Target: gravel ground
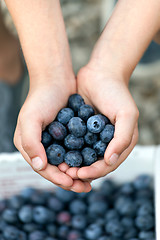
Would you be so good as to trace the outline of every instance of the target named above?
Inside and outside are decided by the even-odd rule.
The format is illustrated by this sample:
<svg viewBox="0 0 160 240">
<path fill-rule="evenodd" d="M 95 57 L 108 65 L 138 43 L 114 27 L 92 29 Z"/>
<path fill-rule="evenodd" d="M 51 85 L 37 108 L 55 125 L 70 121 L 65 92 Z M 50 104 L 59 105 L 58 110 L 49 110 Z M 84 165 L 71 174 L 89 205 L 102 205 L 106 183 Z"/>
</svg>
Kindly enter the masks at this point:
<svg viewBox="0 0 160 240">
<path fill-rule="evenodd" d="M 77 1 L 73 0 L 62 0 L 62 9 L 65 21 L 65 23 L 70 44 L 74 70 L 76 74 L 80 67 L 86 64 L 89 59 L 92 49 L 101 31 L 101 5 L 99 0 L 81 0 Z M 160 76 L 152 78 L 148 79 L 144 79 L 132 78 L 130 82 L 130 90 L 140 112 L 139 123 L 139 144 L 145 145 L 156 144 L 160 144 Z M 6 90 L 2 83 L 0 86 L 0 116 L 4 115 L 0 119 L 0 129 L 3 129 L 3 131 L 0 130 L 0 139 L 6 138 L 6 144 L 8 141 L 8 146 L 4 147 L 1 139 L 0 144 L 0 152 L 4 151 L 8 151 L 15 150 L 11 141 L 13 133 L 17 115 L 18 110 L 19 112 L 19 107 L 15 107 L 15 103 L 10 99 L 14 97 L 11 95 L 10 90 Z M 15 30 L 12 23 L 9 15 L 6 10 L 4 10 L 5 20 L 8 27 L 15 33 Z M 12 127 L 8 127 L 7 122 L 10 117 L 10 107 L 14 105 L 15 112 L 10 125 Z M 1 97 L 4 95 L 4 91 L 6 91 L 5 97 Z M 10 106 L 4 104 L 9 104 L 10 101 Z M 160 52 L 160 48 L 157 50 Z M 9 132 L 6 135 L 5 132 Z"/>
</svg>

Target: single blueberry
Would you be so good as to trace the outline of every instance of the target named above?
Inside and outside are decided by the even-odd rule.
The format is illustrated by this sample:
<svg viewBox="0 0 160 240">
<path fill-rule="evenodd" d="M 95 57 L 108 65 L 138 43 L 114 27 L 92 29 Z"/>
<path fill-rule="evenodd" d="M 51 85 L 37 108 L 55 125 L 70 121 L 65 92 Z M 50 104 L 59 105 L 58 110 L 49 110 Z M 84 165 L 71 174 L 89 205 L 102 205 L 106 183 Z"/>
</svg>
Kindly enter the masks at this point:
<svg viewBox="0 0 160 240">
<path fill-rule="evenodd" d="M 118 211 L 120 215 L 125 216 L 134 216 L 135 214 L 136 207 L 132 199 L 124 196 L 123 195 L 118 198 L 116 200 L 114 204 L 116 210 Z"/>
<path fill-rule="evenodd" d="M 61 200 L 54 196 L 53 196 L 49 198 L 47 202 L 47 206 L 51 209 L 56 212 L 58 212 L 62 210 L 63 210 L 64 206 L 63 202 Z"/>
<path fill-rule="evenodd" d="M 91 224 L 86 228 L 85 233 L 84 233 L 86 238 L 89 240 L 96 240 L 102 235 L 103 231 L 102 227 L 97 224 L 93 224 L 95 223 Z"/>
<path fill-rule="evenodd" d="M 61 164 L 64 160 L 65 153 L 65 149 L 60 145 L 56 144 L 53 144 L 49 146 L 46 151 L 48 162 L 53 165 L 57 165 Z"/>
<path fill-rule="evenodd" d="M 93 148 L 96 152 L 99 157 L 104 157 L 104 154 L 107 147 L 107 144 L 103 142 L 100 140 L 96 142 L 93 146 Z"/>
<path fill-rule="evenodd" d="M 81 153 L 77 151 L 73 151 L 75 150 L 71 151 L 70 151 L 65 154 L 64 159 L 65 163 L 66 163 L 71 167 L 79 167 L 82 163 L 83 159 Z"/>
<path fill-rule="evenodd" d="M 3 199 L 1 200 L 0 201 L 0 215 L 2 213 L 7 206 L 7 201 Z"/>
<path fill-rule="evenodd" d="M 122 218 L 121 217 L 121 222 L 125 229 L 128 230 L 134 227 L 134 218 L 130 217 L 126 217 L 126 216 Z"/>
<path fill-rule="evenodd" d="M 18 216 L 21 222 L 26 223 L 31 223 L 33 218 L 33 207 L 30 205 L 25 205 L 22 207 L 21 208 L 18 213 Z"/>
<path fill-rule="evenodd" d="M 86 131 L 86 126 L 85 122 L 80 118 L 78 117 L 74 117 L 70 119 L 67 126 L 68 126 L 69 132 L 77 137 L 81 137 L 85 135 Z"/>
<path fill-rule="evenodd" d="M 30 233 L 34 231 L 41 230 L 41 225 L 39 225 L 35 223 L 31 222 L 33 223 L 24 223 L 23 226 L 23 231 L 27 232 L 25 233 Z"/>
<path fill-rule="evenodd" d="M 145 215 L 137 216 L 135 220 L 135 224 L 137 228 L 143 231 L 146 231 L 151 230 L 154 225 L 154 219 L 152 215 L 148 214 L 149 215 Z"/>
<path fill-rule="evenodd" d="M 85 143 L 91 146 L 92 145 L 97 142 L 98 138 L 97 134 L 93 133 L 92 133 L 89 131 L 88 130 L 84 137 L 84 139 Z"/>
<path fill-rule="evenodd" d="M 87 205 L 86 204 L 83 200 L 79 199 L 76 199 L 72 201 L 69 205 L 69 209 L 72 214 L 83 214 L 85 213 L 87 209 Z"/>
<path fill-rule="evenodd" d="M 67 130 L 65 126 L 59 122 L 57 121 L 53 121 L 53 122 L 49 124 L 48 129 L 49 132 L 52 137 L 56 140 L 62 140 L 66 137 L 67 133 Z"/>
<path fill-rule="evenodd" d="M 96 162 L 98 158 L 97 159 L 97 154 L 95 150 L 91 148 L 87 147 L 85 148 L 81 151 L 81 153 L 83 157 L 83 166 L 89 166 L 95 162 Z"/>
<path fill-rule="evenodd" d="M 18 222 L 18 220 L 17 211 L 15 209 L 7 208 L 3 211 L 2 215 L 2 219 L 6 221 L 8 223 L 13 224 Z"/>
<path fill-rule="evenodd" d="M 106 212 L 109 206 L 108 205 L 107 201 L 102 201 L 102 200 L 100 201 L 92 202 L 88 207 L 88 212 L 90 216 L 94 216 L 93 215 L 98 217 L 99 216 L 103 216 Z"/>
<path fill-rule="evenodd" d="M 76 135 L 70 134 L 66 136 L 64 140 L 64 144 L 67 149 L 74 150 L 78 150 L 82 148 L 84 144 L 84 140 L 83 137 L 78 137 L 74 136 Z"/>
<path fill-rule="evenodd" d="M 107 222 L 111 220 L 111 219 L 115 219 L 119 220 L 120 219 L 120 215 L 118 214 L 117 210 L 113 209 L 108 209 L 105 214 L 105 218 Z"/>
<path fill-rule="evenodd" d="M 87 224 L 87 219 L 85 215 L 80 214 L 78 215 L 74 215 L 72 218 L 72 222 L 71 223 L 73 228 L 81 230 L 85 229 L 85 228 Z"/>
<path fill-rule="evenodd" d="M 103 118 L 102 118 L 100 114 L 92 116 L 87 120 L 87 128 L 90 132 L 95 133 L 99 133 L 103 130 L 105 126 L 105 122 Z"/>
<path fill-rule="evenodd" d="M 83 105 L 85 104 L 83 98 L 78 94 L 74 94 L 70 96 L 68 102 L 68 106 L 72 109 L 74 110 L 72 111 L 78 112 L 79 108 Z"/>
<path fill-rule="evenodd" d="M 133 182 L 133 184 L 135 188 L 135 189 L 140 190 L 148 188 L 152 185 L 152 177 L 146 174 L 145 174 L 138 176 Z"/>
<path fill-rule="evenodd" d="M 47 131 L 43 131 L 42 134 L 41 141 L 43 145 L 45 148 L 49 146 L 51 143 L 53 139 L 52 137 Z"/>
<path fill-rule="evenodd" d="M 152 239 L 156 238 L 155 237 L 155 233 L 152 231 L 143 231 L 139 232 L 139 236 L 138 234 L 139 239 L 143 239 L 144 240 L 149 239 L 147 240 Z"/>
<path fill-rule="evenodd" d="M 66 211 L 61 211 L 61 212 L 57 214 L 56 219 L 56 221 L 60 224 L 70 225 L 71 221 L 71 216 L 70 212 Z"/>
<path fill-rule="evenodd" d="M 19 229 L 17 227 L 13 226 L 6 226 L 3 231 L 3 237 L 7 240 L 18 240 L 19 238 Z"/>
<path fill-rule="evenodd" d="M 76 229 L 71 229 L 68 234 L 66 239 L 69 240 L 78 240 L 82 235 L 80 231 Z"/>
<path fill-rule="evenodd" d="M 100 134 L 100 139 L 105 143 L 109 143 L 112 139 L 114 135 L 115 127 L 111 124 L 107 124 Z"/>
<path fill-rule="evenodd" d="M 74 117 L 74 113 L 72 109 L 70 108 L 62 108 L 59 112 L 57 116 L 57 120 L 61 123 L 65 125 L 67 124 L 72 117 Z"/>
<path fill-rule="evenodd" d="M 139 208 L 137 211 L 137 215 L 141 216 L 139 215 L 145 215 L 152 214 L 154 211 L 153 206 L 154 205 L 149 202 L 143 202 L 145 203 L 141 206 Z"/>
<path fill-rule="evenodd" d="M 113 183 L 114 182 L 108 179 L 107 179 L 103 181 L 100 187 L 100 191 L 103 192 L 103 196 L 104 194 L 107 198 L 111 196 L 112 196 L 112 194 L 115 190 L 115 184 Z"/>
<path fill-rule="evenodd" d="M 55 213 L 47 208 L 43 206 L 35 206 L 33 209 L 33 219 L 36 223 L 41 224 L 46 224 L 50 222 L 53 222 L 55 219 Z"/>
<path fill-rule="evenodd" d="M 45 240 L 43 239 L 47 236 L 46 232 L 41 230 L 42 231 L 38 230 L 37 231 L 33 231 L 33 232 L 29 234 L 28 239 L 29 240 Z"/>
<path fill-rule="evenodd" d="M 8 200 L 8 204 L 9 208 L 13 208 L 18 210 L 25 202 L 25 200 L 20 196 L 13 196 Z"/>
<path fill-rule="evenodd" d="M 57 230 L 57 235 L 58 239 L 66 239 L 67 234 L 68 236 L 69 230 L 70 230 L 68 226 L 64 225 L 60 225 L 58 229 Z"/>
<path fill-rule="evenodd" d="M 58 239 L 53 237 L 47 236 L 47 238 L 46 236 L 44 240 L 58 240 Z"/>
<path fill-rule="evenodd" d="M 26 199 L 24 200 L 29 200 L 33 194 L 34 194 L 38 191 L 37 190 L 31 187 L 27 187 L 29 188 L 25 188 L 20 192 L 20 196 L 22 196 L 22 198 Z"/>
<path fill-rule="evenodd" d="M 28 240 L 27 234 L 23 231 L 19 231 L 18 238 L 17 240 Z"/>
<path fill-rule="evenodd" d="M 85 121 L 87 121 L 89 117 L 90 117 L 95 114 L 94 109 L 93 110 L 92 106 L 85 104 L 83 105 L 79 108 L 78 114 L 78 118 L 79 117 Z"/>
<path fill-rule="evenodd" d="M 125 232 L 123 238 L 125 239 L 129 239 L 137 237 L 138 232 L 137 229 L 138 228 L 133 227 L 131 228 L 126 230 L 125 228 Z"/>
<path fill-rule="evenodd" d="M 65 190 L 59 187 L 60 188 L 57 188 L 55 192 L 55 196 L 61 201 L 64 203 L 69 203 L 70 202 L 75 198 L 76 194 L 75 192 Z"/>
<path fill-rule="evenodd" d="M 129 195 L 133 194 L 135 190 L 132 183 L 130 182 L 129 182 L 122 184 L 122 186 L 120 188 L 120 193 L 125 195 Z"/>
<path fill-rule="evenodd" d="M 107 233 L 119 238 L 121 238 L 123 236 L 124 232 L 124 228 L 122 224 L 121 224 L 119 220 L 115 219 L 110 219 L 110 221 L 106 223 L 105 228 L 105 229 Z"/>
<path fill-rule="evenodd" d="M 52 224 L 54 223 L 50 224 L 47 224 L 46 226 L 46 230 L 50 236 L 55 237 L 56 236 L 57 228 L 56 224 Z"/>
</svg>

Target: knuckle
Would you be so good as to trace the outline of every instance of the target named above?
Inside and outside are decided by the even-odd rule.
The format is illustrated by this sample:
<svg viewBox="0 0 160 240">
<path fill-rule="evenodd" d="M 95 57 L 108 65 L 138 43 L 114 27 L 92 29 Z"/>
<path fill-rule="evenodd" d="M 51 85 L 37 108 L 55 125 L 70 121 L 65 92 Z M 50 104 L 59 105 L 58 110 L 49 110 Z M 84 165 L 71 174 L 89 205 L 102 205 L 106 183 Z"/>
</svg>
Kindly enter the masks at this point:
<svg viewBox="0 0 160 240">
<path fill-rule="evenodd" d="M 27 152 L 29 152 L 33 149 L 33 145 L 31 141 L 27 138 L 24 138 L 22 142 L 23 149 Z"/>
<path fill-rule="evenodd" d="M 121 144 L 122 144 L 122 148 L 124 149 L 128 148 L 131 142 L 131 140 L 130 136 L 126 137 L 128 136 L 124 137 Z"/>
</svg>

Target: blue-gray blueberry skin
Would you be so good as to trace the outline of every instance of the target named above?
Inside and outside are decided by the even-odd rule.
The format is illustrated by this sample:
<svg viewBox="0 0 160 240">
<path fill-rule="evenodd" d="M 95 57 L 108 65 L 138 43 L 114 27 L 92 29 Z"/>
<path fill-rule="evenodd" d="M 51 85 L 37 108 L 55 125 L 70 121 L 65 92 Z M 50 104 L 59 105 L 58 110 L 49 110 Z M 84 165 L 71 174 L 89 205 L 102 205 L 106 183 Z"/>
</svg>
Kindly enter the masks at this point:
<svg viewBox="0 0 160 240">
<path fill-rule="evenodd" d="M 97 154 L 95 150 L 91 148 L 87 147 L 85 147 L 81 152 L 81 153 L 83 157 L 83 166 L 89 166 L 95 162 L 96 162 L 98 158 L 97 159 Z"/>
<path fill-rule="evenodd" d="M 70 108 L 62 108 L 59 112 L 57 116 L 57 120 L 64 125 L 66 125 L 73 116 L 74 118 L 74 111 Z"/>
<path fill-rule="evenodd" d="M 85 121 L 87 121 L 89 117 L 90 117 L 95 114 L 95 112 L 92 106 L 86 104 L 82 105 L 79 109 L 78 113 L 78 117 L 79 117 Z"/>
<path fill-rule="evenodd" d="M 83 137 L 85 135 L 86 131 L 86 126 L 85 122 L 80 118 L 78 117 L 75 117 L 71 118 L 67 126 L 68 126 L 69 132 L 75 136 L 78 137 Z"/>
<path fill-rule="evenodd" d="M 98 225 L 93 223 L 94 224 L 91 224 L 86 228 L 85 233 L 85 237 L 90 240 L 97 240 L 97 238 L 101 236 L 103 232 L 102 227 Z"/>
<path fill-rule="evenodd" d="M 65 150 L 61 145 L 55 144 L 53 144 L 49 146 L 46 151 L 48 162 L 52 165 L 58 166 L 60 164 L 64 161 L 65 151 Z"/>
<path fill-rule="evenodd" d="M 43 131 L 42 133 L 42 137 L 41 141 L 43 145 L 45 148 L 49 146 L 52 142 L 53 138 L 52 137 L 47 131 Z"/>
<path fill-rule="evenodd" d="M 74 94 L 70 96 L 68 102 L 68 107 L 70 107 L 74 112 L 78 112 L 78 110 L 79 110 L 81 106 L 85 104 L 84 99 L 78 94 Z"/>
<path fill-rule="evenodd" d="M 89 131 L 88 130 L 84 137 L 84 140 L 87 145 L 91 146 L 95 143 L 97 142 L 98 138 L 97 134 L 93 133 L 92 133 Z"/>
<path fill-rule="evenodd" d="M 107 144 L 103 142 L 100 140 L 96 142 L 93 146 L 93 148 L 96 152 L 99 157 L 103 157 L 106 149 L 107 148 Z"/>
<path fill-rule="evenodd" d="M 100 139 L 105 143 L 109 143 L 112 139 L 114 135 L 115 127 L 111 124 L 107 124 L 104 128 L 100 134 Z"/>
<path fill-rule="evenodd" d="M 66 163 L 71 167 L 77 167 L 81 166 L 83 159 L 81 153 L 78 151 L 73 150 L 68 152 L 67 152 L 64 157 L 64 159 L 65 163 Z"/>
<path fill-rule="evenodd" d="M 81 137 L 76 137 L 72 134 L 70 134 L 66 136 L 64 140 L 64 144 L 67 149 L 72 150 L 79 150 L 83 147 L 84 143 L 84 139 Z"/>
<path fill-rule="evenodd" d="M 90 132 L 95 133 L 99 133 L 104 129 L 105 125 L 105 121 L 103 117 L 102 118 L 100 114 L 92 116 L 87 120 L 87 128 Z"/>
<path fill-rule="evenodd" d="M 65 126 L 59 122 L 57 121 L 53 121 L 48 127 L 49 134 L 56 140 L 62 140 L 66 137 L 67 133 L 67 130 Z"/>
</svg>

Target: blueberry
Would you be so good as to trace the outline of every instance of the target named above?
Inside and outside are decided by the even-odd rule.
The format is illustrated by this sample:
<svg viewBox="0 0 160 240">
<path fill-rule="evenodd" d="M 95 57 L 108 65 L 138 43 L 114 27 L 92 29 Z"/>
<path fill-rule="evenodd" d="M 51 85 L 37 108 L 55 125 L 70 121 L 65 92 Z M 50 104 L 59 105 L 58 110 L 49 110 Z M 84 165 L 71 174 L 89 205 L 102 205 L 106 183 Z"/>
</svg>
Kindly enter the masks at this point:
<svg viewBox="0 0 160 240">
<path fill-rule="evenodd" d="M 7 206 L 7 202 L 4 200 L 0 200 L 0 215 L 2 213 Z"/>
<path fill-rule="evenodd" d="M 105 126 L 105 122 L 103 118 L 102 118 L 100 114 L 99 115 L 95 115 L 90 117 L 87 121 L 87 128 L 90 132 L 95 133 L 99 133 L 103 130 Z"/>
<path fill-rule="evenodd" d="M 75 150 L 71 151 L 70 151 L 65 154 L 64 159 L 65 163 L 66 163 L 71 167 L 79 167 L 82 163 L 83 159 L 81 153 L 77 151 L 73 151 Z"/>
<path fill-rule="evenodd" d="M 93 147 L 93 148 L 96 152 L 99 157 L 104 157 L 104 154 L 107 147 L 107 144 L 103 142 L 100 140 L 94 144 Z"/>
<path fill-rule="evenodd" d="M 113 125 L 109 124 L 107 124 L 100 134 L 100 139 L 105 143 L 109 143 L 112 139 L 114 135 L 114 133 L 115 127 Z"/>
<path fill-rule="evenodd" d="M 135 206 L 134 202 L 129 198 L 122 196 L 120 196 L 115 202 L 115 208 L 119 213 L 120 214 L 124 216 L 124 215 L 127 216 L 134 216 L 135 214 L 136 207 Z"/>
<path fill-rule="evenodd" d="M 122 185 L 120 188 L 120 193 L 122 194 L 129 195 L 133 194 L 135 190 L 132 183 L 128 182 L 123 184 Z"/>
<path fill-rule="evenodd" d="M 51 222 L 53 222 L 55 219 L 55 213 L 47 208 L 43 206 L 37 206 L 33 208 L 33 219 L 36 223 L 41 224 L 45 224 Z"/>
<path fill-rule="evenodd" d="M 136 228 L 134 227 L 133 227 L 129 229 L 128 228 L 123 237 L 125 239 L 130 239 L 136 237 L 137 237 L 138 232 Z M 126 230 L 126 229 L 125 228 L 125 230 Z"/>
<path fill-rule="evenodd" d="M 81 152 L 81 153 L 83 157 L 83 166 L 89 166 L 95 162 L 96 160 L 97 162 L 97 154 L 95 150 L 91 148 L 88 147 L 84 148 Z"/>
<path fill-rule="evenodd" d="M 83 105 L 79 108 L 78 114 L 78 118 L 79 117 L 85 121 L 87 121 L 89 117 L 90 117 L 95 114 L 94 109 L 93 110 L 92 106 L 85 104 Z"/>
<path fill-rule="evenodd" d="M 51 136 L 56 140 L 63 140 L 67 134 L 67 130 L 65 126 L 59 122 L 58 121 L 54 121 L 48 126 L 48 130 Z"/>
<path fill-rule="evenodd" d="M 67 211 L 63 211 L 59 213 L 56 217 L 57 222 L 60 224 L 70 225 L 71 219 L 71 214 Z"/>
<path fill-rule="evenodd" d="M 28 238 L 27 239 L 27 234 L 23 231 L 19 231 L 18 238 L 18 240 L 27 240 Z"/>
<path fill-rule="evenodd" d="M 40 230 L 41 229 L 41 225 L 39 225 L 35 223 L 31 222 L 33 223 L 29 223 L 23 224 L 23 229 L 26 233 L 30 233 L 34 231 Z"/>
<path fill-rule="evenodd" d="M 47 206 L 51 209 L 56 212 L 58 212 L 62 210 L 63 210 L 64 206 L 62 201 L 59 200 L 61 199 L 59 199 L 54 196 L 53 196 L 49 198 L 48 201 Z"/>
<path fill-rule="evenodd" d="M 55 238 L 48 236 L 47 238 L 46 236 L 44 240 L 57 240 L 59 239 Z"/>
<path fill-rule="evenodd" d="M 148 214 L 148 215 L 137 216 L 135 220 L 135 224 L 137 228 L 143 231 L 146 231 L 151 230 L 154 225 L 154 220 L 153 216 Z"/>
<path fill-rule="evenodd" d="M 152 214 L 153 212 L 153 206 L 150 202 L 146 202 L 141 206 L 140 206 L 137 212 L 137 215 L 140 215 L 138 216 L 143 215 Z"/>
<path fill-rule="evenodd" d="M 38 230 L 37 231 L 33 231 L 33 232 L 29 234 L 28 239 L 29 240 L 44 240 L 44 239 L 46 236 L 46 232 Z"/>
<path fill-rule="evenodd" d="M 13 224 L 18 222 L 18 220 L 17 211 L 14 209 L 10 209 L 8 208 L 4 210 L 2 215 L 2 219 L 6 221 L 8 223 Z"/>
<path fill-rule="evenodd" d="M 65 190 L 59 187 L 60 188 L 57 188 L 55 193 L 56 197 L 62 201 L 62 202 L 67 203 L 72 201 L 75 197 L 76 193 L 74 192 Z"/>
<path fill-rule="evenodd" d="M 89 214 L 92 216 L 98 216 L 96 217 L 100 216 L 103 216 L 106 212 L 108 208 L 108 204 L 107 201 L 102 201 L 102 200 L 100 201 L 93 202 L 89 205 L 88 210 Z"/>
<path fill-rule="evenodd" d="M 29 200 L 33 194 L 34 194 L 38 191 L 33 188 L 29 187 L 24 189 L 20 192 L 20 196 L 22 196 L 22 198 L 26 199 L 24 200 Z"/>
<path fill-rule="evenodd" d="M 132 228 L 133 228 L 134 224 L 134 219 L 131 217 L 123 217 L 121 220 L 121 222 L 125 229 L 128 230 Z"/>
<path fill-rule="evenodd" d="M 28 223 L 32 222 L 33 214 L 33 207 L 30 205 L 25 205 L 22 207 L 21 208 L 18 213 L 19 219 L 24 223 Z"/>
<path fill-rule="evenodd" d="M 56 236 L 57 228 L 56 224 L 51 223 L 53 224 L 48 224 L 46 225 L 46 229 L 49 235 L 53 237 L 55 237 Z"/>
<path fill-rule="evenodd" d="M 53 138 L 52 137 L 47 131 L 43 131 L 42 134 L 42 136 L 41 141 L 43 145 L 45 148 L 49 146 L 51 143 Z"/>
<path fill-rule="evenodd" d="M 81 137 L 85 135 L 86 131 L 86 126 L 85 122 L 80 118 L 78 117 L 74 117 L 70 119 L 67 126 L 68 126 L 69 132 L 77 137 Z"/>
<path fill-rule="evenodd" d="M 78 112 L 79 108 L 83 105 L 85 104 L 83 98 L 78 94 L 74 94 L 70 96 L 68 102 L 68 106 L 72 109 L 74 110 L 72 111 Z"/>
<path fill-rule="evenodd" d="M 155 233 L 152 231 L 141 231 L 138 236 L 140 240 L 141 239 L 145 239 L 143 240 L 149 239 L 147 240 L 151 239 L 154 239 L 155 237 Z"/>
<path fill-rule="evenodd" d="M 67 234 L 68 236 L 69 231 L 69 227 L 65 225 L 61 225 L 57 230 L 57 235 L 58 239 L 66 239 Z"/>
<path fill-rule="evenodd" d="M 87 205 L 80 199 L 76 199 L 72 201 L 69 206 L 69 209 L 72 214 L 84 214 L 85 213 L 87 209 Z"/>
<path fill-rule="evenodd" d="M 82 148 L 84 144 L 84 140 L 83 137 L 77 137 L 72 134 L 70 134 L 66 136 L 64 140 L 64 144 L 67 149 L 73 150 L 77 150 Z"/>
<path fill-rule="evenodd" d="M 119 238 L 123 236 L 124 232 L 124 228 L 122 224 L 121 224 L 119 220 L 115 219 L 111 219 L 110 221 L 106 223 L 105 228 L 106 232 L 116 237 L 120 237 Z"/>
<path fill-rule="evenodd" d="M 11 208 L 17 209 L 17 210 L 23 205 L 25 201 L 24 200 L 21 196 L 12 196 L 8 201 L 8 206 Z"/>
<path fill-rule="evenodd" d="M 71 229 L 68 234 L 67 239 L 68 240 L 78 240 L 81 236 L 82 235 L 80 231 L 73 229 Z"/>
<path fill-rule="evenodd" d="M 62 108 L 59 112 L 57 116 L 57 120 L 61 123 L 65 125 L 69 122 L 70 119 L 74 117 L 74 113 L 72 109 L 70 108 Z"/>
<path fill-rule="evenodd" d="M 112 195 L 115 190 L 115 186 L 113 182 L 114 181 L 112 181 L 108 179 L 107 179 L 103 181 L 100 187 L 100 191 L 103 192 L 104 195 L 108 198 L 109 196 L 113 196 Z"/>
<path fill-rule="evenodd" d="M 19 229 L 17 227 L 13 226 L 7 226 L 4 228 L 3 235 L 6 240 L 18 240 L 19 238 Z"/>
<path fill-rule="evenodd" d="M 91 224 L 86 228 L 85 233 L 84 232 L 86 238 L 89 240 L 96 240 L 101 236 L 103 232 L 102 227 L 98 225 L 93 223 L 94 224 Z"/>
<path fill-rule="evenodd" d="M 78 215 L 74 215 L 72 218 L 72 227 L 76 229 L 82 230 L 85 229 L 85 228 L 87 224 L 87 220 L 85 215 L 80 214 Z"/>
<path fill-rule="evenodd" d="M 92 133 L 89 131 L 88 130 L 84 137 L 84 139 L 85 143 L 91 146 L 92 145 L 97 142 L 98 137 L 97 134 L 93 133 Z"/>
<path fill-rule="evenodd" d="M 60 145 L 56 144 L 53 144 L 49 146 L 46 151 L 47 157 L 48 158 L 48 162 L 53 165 L 57 165 L 61 164 L 64 160 L 65 153 L 65 149 Z"/>
<path fill-rule="evenodd" d="M 152 179 L 151 176 L 147 175 L 148 174 L 144 174 L 139 176 L 134 180 L 133 184 L 135 188 L 135 189 L 140 190 L 145 189 L 150 187 L 152 183 Z"/>
<path fill-rule="evenodd" d="M 111 219 L 115 219 L 119 220 L 120 216 L 116 210 L 114 209 L 108 209 L 105 214 L 105 218 L 107 222 L 111 220 Z"/>
</svg>

